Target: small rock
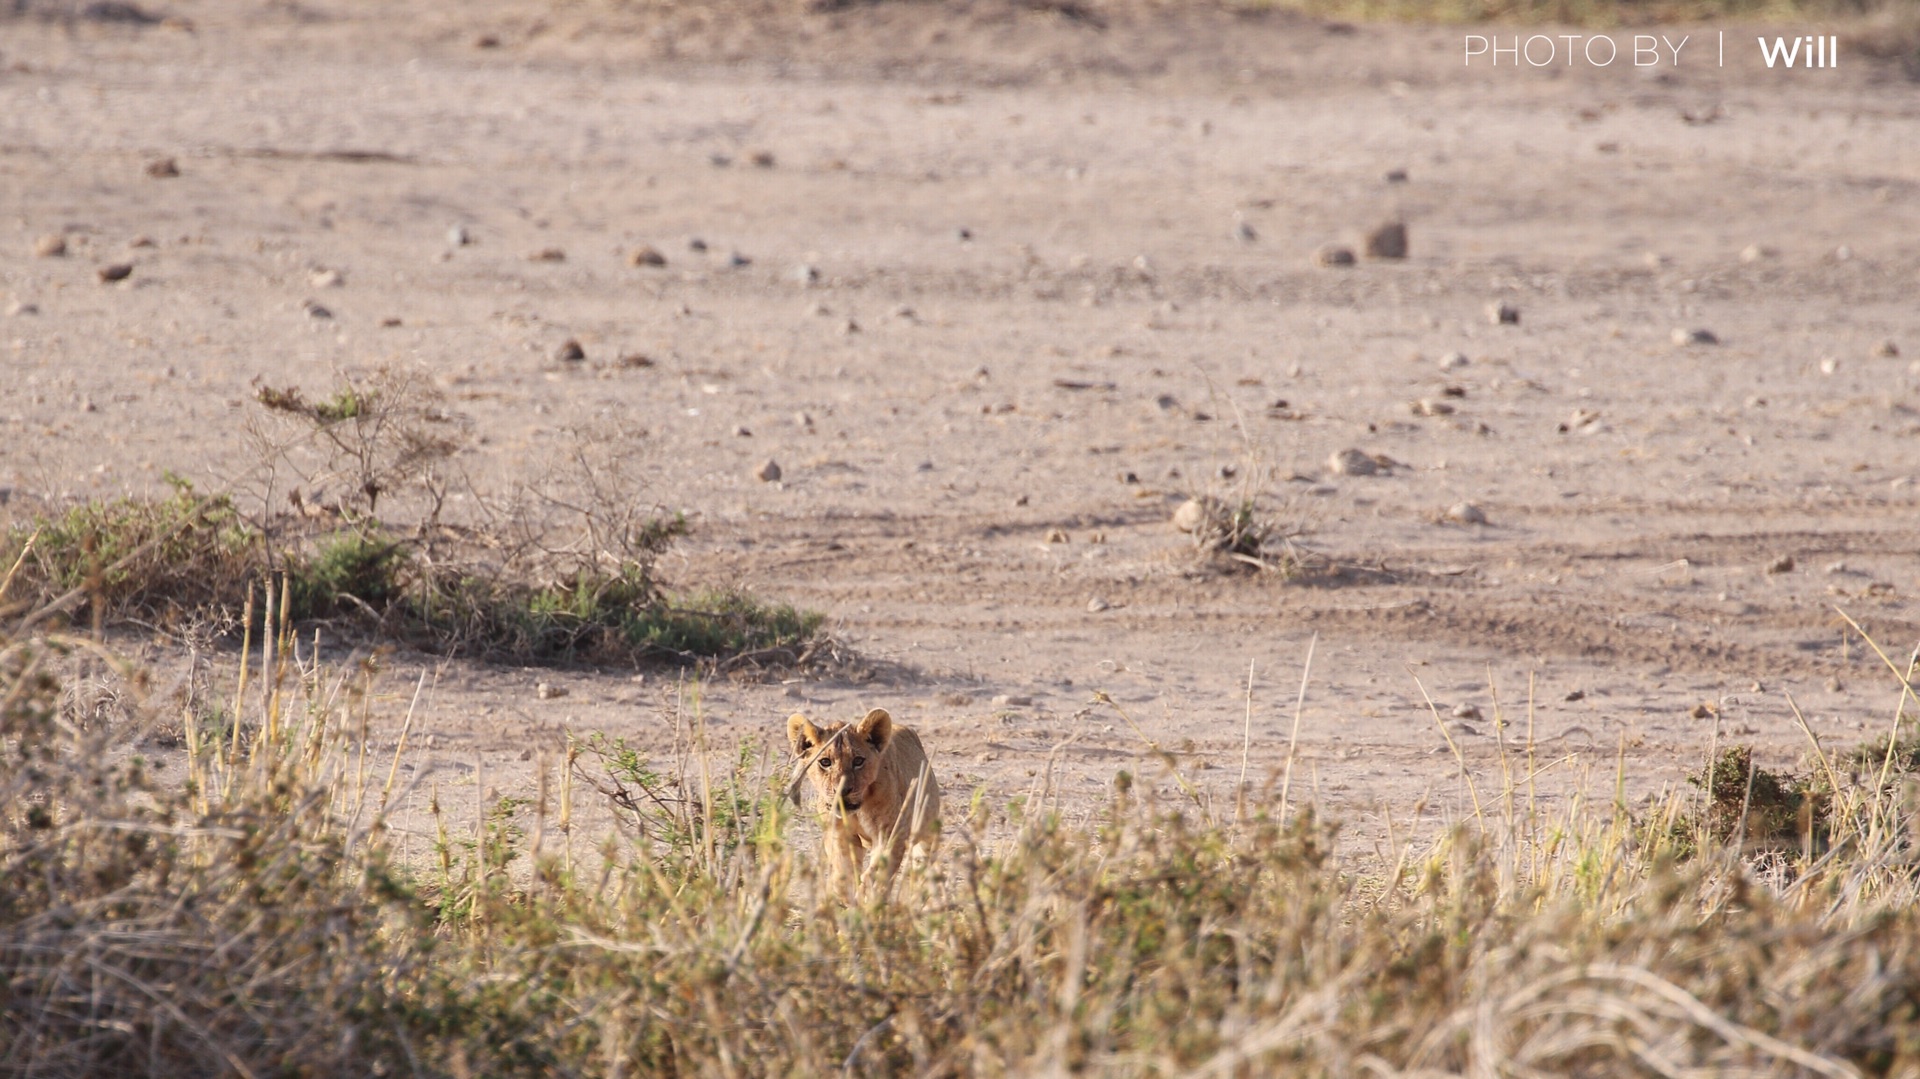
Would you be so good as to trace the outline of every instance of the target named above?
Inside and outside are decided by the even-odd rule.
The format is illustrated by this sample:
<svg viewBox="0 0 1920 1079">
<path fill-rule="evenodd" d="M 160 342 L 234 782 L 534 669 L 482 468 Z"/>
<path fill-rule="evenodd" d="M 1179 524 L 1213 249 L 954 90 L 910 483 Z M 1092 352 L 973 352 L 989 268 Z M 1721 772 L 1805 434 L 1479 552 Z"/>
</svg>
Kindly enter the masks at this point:
<svg viewBox="0 0 1920 1079">
<path fill-rule="evenodd" d="M 1770 574 L 1782 574 L 1792 572 L 1796 567 L 1796 562 L 1792 555 L 1783 555 L 1767 565 L 1766 572 Z"/>
<path fill-rule="evenodd" d="M 817 268 L 811 264 L 804 263 L 795 267 L 791 274 L 792 280 L 797 284 L 804 287 L 819 282 L 820 274 Z"/>
<path fill-rule="evenodd" d="M 1834 374 L 1839 370 L 1840 364 L 1837 358 L 1831 357 L 1823 357 L 1819 362 L 1819 368 L 1822 374 L 1830 376 Z"/>
<path fill-rule="evenodd" d="M 32 303 L 17 300 L 9 302 L 5 313 L 10 317 L 30 316 L 39 314 L 39 307 Z"/>
<path fill-rule="evenodd" d="M 753 259 L 735 250 L 728 255 L 727 266 L 731 268 L 742 268 L 751 264 Z"/>
<path fill-rule="evenodd" d="M 1119 478 L 1123 484 L 1132 485 L 1136 485 L 1140 483 L 1139 475 L 1133 471 L 1130 470 L 1122 472 Z"/>
<path fill-rule="evenodd" d="M 736 425 L 732 432 L 735 437 L 752 437 L 752 431 L 743 425 Z"/>
<path fill-rule="evenodd" d="M 1091 598 L 1087 604 L 1087 609 L 1089 613 L 1097 613 L 1105 611 L 1111 608 L 1111 604 L 1103 598 L 1097 596 Z"/>
<path fill-rule="evenodd" d="M 1357 260 L 1353 251 L 1344 245 L 1327 244 L 1316 249 L 1313 255 L 1314 265 L 1321 267 L 1344 267 L 1356 265 Z"/>
<path fill-rule="evenodd" d="M 861 332 L 861 327 L 857 320 L 850 317 L 846 319 L 839 329 L 843 336 L 849 336 Z"/>
<path fill-rule="evenodd" d="M 1392 169 L 1385 173 L 1384 178 L 1385 182 L 1390 183 L 1404 183 L 1409 181 L 1409 175 L 1407 170 L 1397 168 Z"/>
<path fill-rule="evenodd" d="M 1712 331 L 1702 328 L 1691 329 L 1677 328 L 1672 331 L 1670 338 L 1674 345 L 1683 347 L 1688 346 L 1705 346 L 1718 345 L 1721 341 Z"/>
<path fill-rule="evenodd" d="M 458 247 L 467 246 L 473 242 L 471 235 L 467 227 L 461 224 L 456 224 L 450 227 L 446 235 L 447 241 L 451 246 Z"/>
<path fill-rule="evenodd" d="M 1494 303 L 1489 303 L 1486 309 L 1487 316 L 1490 324 L 1497 325 L 1518 325 L 1521 319 L 1521 315 L 1518 307 L 1509 302 L 1501 301 Z"/>
<path fill-rule="evenodd" d="M 1175 509 L 1170 521 L 1176 529 L 1184 533 L 1193 533 L 1204 525 L 1207 518 L 1207 506 L 1198 499 L 1188 499 Z"/>
<path fill-rule="evenodd" d="M 1363 476 L 1371 476 L 1383 471 L 1375 458 L 1356 448 L 1348 448 L 1335 452 L 1329 459 L 1328 468 L 1337 475 Z"/>
<path fill-rule="evenodd" d="M 618 367 L 635 369 L 655 366 L 655 361 L 650 357 L 638 352 L 623 354 L 617 361 Z"/>
<path fill-rule="evenodd" d="M 956 239 L 962 242 L 970 242 L 973 238 L 973 234 L 970 228 L 964 227 L 956 228 L 955 235 Z"/>
<path fill-rule="evenodd" d="M 310 318 L 317 320 L 326 320 L 333 318 L 332 311 L 312 300 L 307 300 L 302 305 L 303 312 Z"/>
<path fill-rule="evenodd" d="M 1366 234 L 1363 251 L 1368 258 L 1404 259 L 1408 253 L 1408 239 L 1406 226 L 1400 222 L 1390 222 L 1377 227 Z"/>
<path fill-rule="evenodd" d="M 763 150 L 754 152 L 749 156 L 749 161 L 752 166 L 757 168 L 768 169 L 775 167 L 776 163 L 775 155 L 768 151 Z"/>
<path fill-rule="evenodd" d="M 86 413 L 97 412 L 97 406 L 90 397 L 83 397 L 79 404 L 79 410 Z"/>
<path fill-rule="evenodd" d="M 754 476 L 762 482 L 777 482 L 782 478 L 783 472 L 780 466 L 776 461 L 770 459 L 765 462 L 754 472 Z"/>
<path fill-rule="evenodd" d="M 555 247 L 548 247 L 531 253 L 527 256 L 527 260 L 533 262 L 540 262 L 557 263 L 566 261 L 566 254 L 563 249 Z"/>
<path fill-rule="evenodd" d="M 340 271 L 333 269 L 320 269 L 312 272 L 309 278 L 311 286 L 317 288 L 337 288 L 344 286 L 344 276 Z"/>
<path fill-rule="evenodd" d="M 1475 503 L 1469 501 L 1455 504 L 1446 511 L 1446 519 L 1455 523 L 1471 525 L 1486 525 L 1488 521 L 1483 510 Z"/>
<path fill-rule="evenodd" d="M 174 158 L 163 158 L 150 162 L 146 167 L 146 173 L 149 177 L 160 179 L 177 177 L 181 174 Z"/>
<path fill-rule="evenodd" d="M 1750 244 L 1740 252 L 1740 260 L 1744 263 L 1755 263 L 1771 257 L 1775 254 L 1772 249 L 1756 244 Z"/>
<path fill-rule="evenodd" d="M 1045 536 L 1045 542 L 1052 544 L 1064 544 L 1070 542 L 1070 537 L 1064 530 L 1057 528 L 1053 528 L 1048 531 Z"/>
<path fill-rule="evenodd" d="M 567 696 L 569 691 L 564 687 L 545 682 L 538 682 L 535 688 L 537 698 L 543 700 L 555 699 Z"/>
<path fill-rule="evenodd" d="M 1471 361 L 1463 352 L 1454 351 L 1446 354 L 1438 362 L 1441 370 L 1452 370 L 1468 366 Z"/>
<path fill-rule="evenodd" d="M 1880 341 L 1871 351 L 1871 355 L 1876 358 L 1897 358 L 1901 353 L 1896 343 L 1891 339 Z"/>
<path fill-rule="evenodd" d="M 553 354 L 555 360 L 563 362 L 580 362 L 586 360 L 586 355 L 582 346 L 576 339 L 568 339 L 558 346 Z"/>
<path fill-rule="evenodd" d="M 891 316 L 902 321 L 912 322 L 917 321 L 917 312 L 912 306 L 905 304 L 897 304 L 890 312 Z"/>
<path fill-rule="evenodd" d="M 1033 700 L 1030 696 L 1022 695 L 1013 695 L 1001 694 L 992 698 L 991 703 L 995 708 L 1018 707 L 1027 707 L 1033 705 Z"/>
<path fill-rule="evenodd" d="M 1029 503 L 1029 496 L 1025 494 L 1021 494 L 1015 498 L 1013 505 L 1016 507 L 1026 507 Z"/>
<path fill-rule="evenodd" d="M 1429 399 L 1420 399 L 1411 403 L 1410 410 L 1415 416 L 1430 417 L 1450 415 L 1456 411 L 1454 406 L 1444 401 L 1437 401 Z"/>
<path fill-rule="evenodd" d="M 133 273 L 133 265 L 126 263 L 117 263 L 100 267 L 96 272 L 98 279 L 103 283 L 109 283 L 118 282 L 126 279 Z"/>
<path fill-rule="evenodd" d="M 1586 697 L 1585 691 L 1580 689 L 1575 689 L 1568 692 L 1562 699 L 1567 702 L 1574 702 L 1582 700 Z"/>
<path fill-rule="evenodd" d="M 497 35 L 489 33 L 482 33 L 475 38 L 473 44 L 476 49 L 495 49 L 500 47 L 501 41 Z"/>
<path fill-rule="evenodd" d="M 1258 233 L 1250 224 L 1244 221 L 1236 222 L 1234 230 L 1234 238 L 1241 243 L 1253 243 L 1258 241 Z"/>
<path fill-rule="evenodd" d="M 1482 718 L 1482 713 L 1478 707 L 1469 703 L 1462 703 L 1454 707 L 1451 712 L 1452 718 L 1467 720 L 1477 720 Z"/>
<path fill-rule="evenodd" d="M 709 250 L 709 246 L 702 238 L 694 237 L 689 240 L 688 244 L 689 250 L 698 253 L 704 253 Z"/>
<path fill-rule="evenodd" d="M 632 267 L 662 267 L 668 264 L 664 255 L 651 245 L 643 245 L 629 253 L 626 260 L 628 265 Z"/>
<path fill-rule="evenodd" d="M 65 236 L 60 234 L 47 234 L 41 236 L 35 241 L 32 249 L 35 256 L 44 258 L 53 257 L 61 257 L 67 254 L 68 248 Z"/>
<path fill-rule="evenodd" d="M 731 156 L 723 153 L 714 152 L 709 154 L 709 164 L 716 168 L 726 168 L 732 166 L 733 160 Z"/>
<path fill-rule="evenodd" d="M 1689 717 L 1697 720 L 1711 718 L 1717 714 L 1717 709 L 1714 705 L 1703 702 L 1692 707 L 1688 713 Z"/>
</svg>

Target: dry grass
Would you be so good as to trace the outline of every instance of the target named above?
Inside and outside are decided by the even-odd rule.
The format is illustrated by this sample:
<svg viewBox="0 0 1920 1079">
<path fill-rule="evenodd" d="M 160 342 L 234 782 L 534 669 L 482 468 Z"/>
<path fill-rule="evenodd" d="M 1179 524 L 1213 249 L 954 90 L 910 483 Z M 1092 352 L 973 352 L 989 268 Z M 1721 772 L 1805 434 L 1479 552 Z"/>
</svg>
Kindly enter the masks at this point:
<svg viewBox="0 0 1920 1079">
<path fill-rule="evenodd" d="M 1270 9 L 1297 10 L 1317 16 L 1361 20 L 1386 20 L 1443 23 L 1504 22 L 1526 24 L 1554 24 L 1606 28 L 1734 19 L 1772 21 L 1893 16 L 1908 6 L 1901 0 L 1243 0 L 1235 6 L 1253 10 Z"/>
<path fill-rule="evenodd" d="M 1897 782 L 1832 780 L 1823 853 L 1776 850 L 1749 859 L 1701 825 L 1702 799 L 1684 792 L 1640 818 L 1614 803 L 1578 802 L 1548 818 L 1531 799 L 1533 746 L 1501 740 L 1500 787 L 1475 798 L 1476 816 L 1433 840 L 1401 844 L 1391 865 L 1347 861 L 1327 824 L 1256 794 L 1235 819 L 1216 819 L 1206 801 L 1118 773 L 1109 804 L 1086 817 L 1064 814 L 1044 784 L 1001 807 L 979 795 L 949 816 L 945 861 L 899 880 L 900 895 L 848 907 L 832 900 L 781 791 L 785 764 L 750 744 L 729 757 L 706 754 L 700 726 L 676 732 L 679 757 L 591 738 L 541 767 L 539 790 L 485 805 L 472 821 L 434 811 L 430 851 L 408 858 L 392 825 L 407 740 L 378 753 L 367 737 L 370 671 L 315 668 L 283 627 L 236 678 L 237 722 L 212 712 L 186 724 L 185 778 L 160 782 L 131 750 L 155 716 L 86 732 L 60 711 L 61 673 L 90 646 L 57 637 L 7 636 L 0 650 L 0 1073 L 28 1075 L 756 1075 L 871 1074 L 1920 1075 L 1920 934 L 1908 805 Z M 605 838 L 574 834 L 584 798 L 602 799 L 621 827 Z"/>
</svg>

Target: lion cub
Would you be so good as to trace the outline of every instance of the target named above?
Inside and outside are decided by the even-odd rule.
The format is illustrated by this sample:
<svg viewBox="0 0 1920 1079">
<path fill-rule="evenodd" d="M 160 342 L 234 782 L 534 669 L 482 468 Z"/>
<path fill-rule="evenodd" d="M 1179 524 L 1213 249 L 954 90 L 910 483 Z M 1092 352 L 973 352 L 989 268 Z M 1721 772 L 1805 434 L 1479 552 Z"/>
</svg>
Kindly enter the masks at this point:
<svg viewBox="0 0 1920 1079">
<path fill-rule="evenodd" d="M 874 709 L 856 724 L 835 723 L 820 727 L 800 713 L 788 720 L 788 735 L 798 763 L 810 775 L 823 820 L 823 841 L 833 882 L 848 897 L 869 869 L 879 867 L 882 886 L 892 879 L 910 845 L 917 854 L 930 855 L 938 841 L 940 791 L 920 740 L 912 730 L 895 724 L 886 709 Z"/>
</svg>

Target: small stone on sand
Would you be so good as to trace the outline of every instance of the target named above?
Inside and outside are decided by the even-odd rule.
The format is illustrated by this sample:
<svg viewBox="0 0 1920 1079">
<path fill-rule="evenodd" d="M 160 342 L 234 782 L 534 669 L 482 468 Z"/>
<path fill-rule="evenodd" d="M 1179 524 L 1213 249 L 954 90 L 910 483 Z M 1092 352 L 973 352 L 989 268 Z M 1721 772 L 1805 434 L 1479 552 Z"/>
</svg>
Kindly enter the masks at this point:
<svg viewBox="0 0 1920 1079">
<path fill-rule="evenodd" d="M 1446 519 L 1454 523 L 1472 525 L 1486 525 L 1488 521 L 1483 510 L 1475 503 L 1469 501 L 1455 504 L 1446 511 Z"/>
<path fill-rule="evenodd" d="M 1357 260 L 1352 250 L 1342 245 L 1326 244 L 1316 249 L 1313 256 L 1314 265 L 1322 267 L 1346 267 L 1355 265 Z"/>
<path fill-rule="evenodd" d="M 37 258 L 60 257 L 66 255 L 68 250 L 67 242 L 64 236 L 60 234 L 47 234 L 38 238 L 33 245 L 33 253 Z"/>
<path fill-rule="evenodd" d="M 555 349 L 554 356 L 556 360 L 564 362 L 579 362 L 587 359 L 583 348 L 576 339 L 568 339 Z"/>
<path fill-rule="evenodd" d="M 760 466 L 754 473 L 755 477 L 763 482 L 777 482 L 782 478 L 783 472 L 780 466 L 776 461 L 769 459 Z"/>
<path fill-rule="evenodd" d="M 1364 252 L 1368 258 L 1401 259 L 1407 256 L 1409 248 L 1406 225 L 1399 222 L 1391 222 L 1378 226 L 1365 236 Z"/>
<path fill-rule="evenodd" d="M 96 272 L 98 279 L 103 283 L 109 283 L 118 282 L 126 279 L 133 273 L 133 265 L 125 263 L 118 263 L 100 267 Z"/>
<path fill-rule="evenodd" d="M 1328 468 L 1337 475 L 1368 476 L 1377 474 L 1382 471 L 1381 466 L 1373 457 L 1356 448 L 1348 448 L 1336 452 L 1329 458 Z"/>
</svg>

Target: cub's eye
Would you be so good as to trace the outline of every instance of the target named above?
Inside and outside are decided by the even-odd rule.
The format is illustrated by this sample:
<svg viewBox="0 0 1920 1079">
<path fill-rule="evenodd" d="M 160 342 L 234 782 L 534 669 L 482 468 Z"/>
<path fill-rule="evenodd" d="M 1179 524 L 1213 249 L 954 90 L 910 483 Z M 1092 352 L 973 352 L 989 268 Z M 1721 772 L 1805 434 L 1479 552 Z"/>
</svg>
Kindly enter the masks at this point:
<svg viewBox="0 0 1920 1079">
<path fill-rule="evenodd" d="M 832 762 L 830 758 L 822 757 L 818 762 L 818 767 L 822 770 L 828 770 L 832 767 Z"/>
<path fill-rule="evenodd" d="M 853 760 L 853 767 L 857 769 L 863 766 L 866 762 L 866 758 L 857 756 Z"/>
</svg>

